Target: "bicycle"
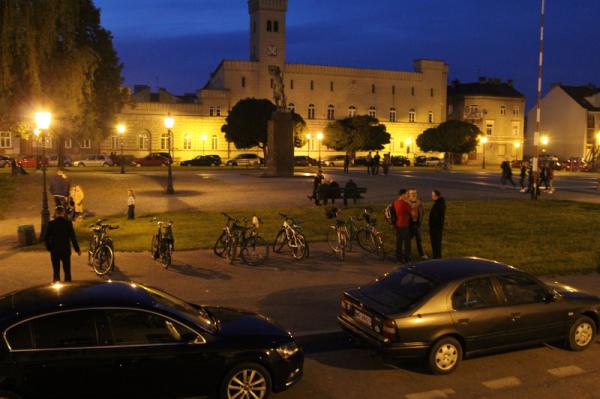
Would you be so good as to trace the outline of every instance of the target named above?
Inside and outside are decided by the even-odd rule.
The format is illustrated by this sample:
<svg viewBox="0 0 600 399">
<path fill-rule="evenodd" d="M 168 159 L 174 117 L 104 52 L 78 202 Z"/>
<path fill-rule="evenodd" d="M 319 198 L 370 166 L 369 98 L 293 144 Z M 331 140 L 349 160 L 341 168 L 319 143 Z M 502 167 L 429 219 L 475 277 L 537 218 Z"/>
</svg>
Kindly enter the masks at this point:
<svg viewBox="0 0 600 399">
<path fill-rule="evenodd" d="M 226 257 L 230 264 L 233 264 L 239 253 L 241 259 L 246 265 L 253 266 L 257 266 L 265 262 L 269 255 L 269 245 L 258 233 L 260 222 L 259 217 L 253 216 L 251 226 L 248 226 L 248 220 L 244 218 L 244 225 L 237 219 L 225 213 L 221 213 L 227 218 L 227 222 L 220 236 L 217 240 L 213 249 L 216 254 L 221 257 Z"/>
<path fill-rule="evenodd" d="M 360 247 L 365 251 L 376 256 L 379 260 L 385 260 L 385 251 L 382 233 L 376 228 L 376 219 L 371 216 L 372 209 L 368 208 L 364 208 L 362 214 L 358 219 L 364 221 L 364 225 L 356 231 L 355 238 Z"/>
<path fill-rule="evenodd" d="M 152 218 L 152 222 L 156 221 L 157 222 L 158 228 L 152 239 L 151 246 L 151 252 L 154 260 L 159 260 L 165 269 L 169 267 L 172 261 L 172 253 L 174 249 L 173 221 L 166 222 L 153 220 Z"/>
<path fill-rule="evenodd" d="M 339 210 L 336 208 L 332 208 L 326 211 L 326 216 L 330 219 L 336 218 L 336 223 L 329 228 L 327 235 L 328 244 L 331 250 L 339 256 L 340 260 L 344 261 L 349 244 L 351 240 L 347 222 L 339 219 Z"/>
<path fill-rule="evenodd" d="M 283 213 L 279 213 L 284 219 L 282 226 L 277 234 L 273 244 L 273 251 L 276 253 L 280 253 L 285 245 L 290 248 L 294 259 L 299 260 L 309 256 L 309 248 L 308 243 L 301 228 L 298 224 L 296 220 Z"/>
<path fill-rule="evenodd" d="M 89 225 L 93 232 L 88 250 L 88 264 L 93 267 L 95 273 L 99 276 L 104 276 L 110 273 L 114 270 L 114 246 L 112 238 L 108 234 L 108 230 L 114 230 L 119 228 L 119 226 L 104 224 L 102 219 L 98 219 L 95 224 Z"/>
<path fill-rule="evenodd" d="M 72 198 L 68 196 L 58 195 L 53 195 L 56 206 L 61 206 L 64 208 L 65 214 L 65 219 L 72 221 L 74 220 L 75 212 Z"/>
<path fill-rule="evenodd" d="M 376 221 L 371 215 L 371 210 L 368 208 L 364 208 L 362 214 L 357 217 L 351 216 L 345 221 L 339 219 L 338 216 L 340 211 L 336 208 L 332 208 L 326 212 L 329 219 L 336 218 L 336 226 L 330 226 L 327 236 L 328 243 L 333 252 L 338 253 L 342 261 L 345 257 L 346 252 L 351 252 L 353 241 L 356 241 L 361 248 L 368 253 L 373 254 L 381 260 L 385 260 L 385 253 L 382 235 L 380 231 L 376 228 Z M 357 225 L 357 221 L 365 221 L 362 226 Z M 342 241 L 344 245 L 342 249 Z"/>
</svg>

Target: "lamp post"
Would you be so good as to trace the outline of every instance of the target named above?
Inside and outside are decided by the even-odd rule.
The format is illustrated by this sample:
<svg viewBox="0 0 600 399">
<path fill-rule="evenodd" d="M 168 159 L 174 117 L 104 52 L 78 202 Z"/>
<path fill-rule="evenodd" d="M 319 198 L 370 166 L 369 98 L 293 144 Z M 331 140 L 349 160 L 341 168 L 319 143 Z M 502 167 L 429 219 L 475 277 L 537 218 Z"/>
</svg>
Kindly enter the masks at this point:
<svg viewBox="0 0 600 399">
<path fill-rule="evenodd" d="M 520 141 L 516 141 L 513 143 L 515 150 L 515 160 L 518 160 L 519 156 L 518 152 L 521 146 L 521 142 Z"/>
<path fill-rule="evenodd" d="M 486 143 L 488 142 L 488 138 L 485 136 L 484 136 L 480 138 L 480 141 L 482 145 L 483 156 L 482 157 L 482 169 L 486 169 L 486 161 L 485 157 L 486 153 Z"/>
<path fill-rule="evenodd" d="M 540 141 L 543 147 L 542 150 L 542 152 L 546 152 L 546 147 L 549 143 L 549 137 L 546 135 L 545 135 L 541 137 Z"/>
<path fill-rule="evenodd" d="M 45 149 L 46 146 L 44 130 L 49 129 L 51 120 L 51 113 L 47 112 L 36 112 L 34 116 L 37 127 L 37 131 L 42 140 L 42 156 L 41 160 L 42 166 L 43 183 L 42 194 L 41 228 L 40 237 L 40 241 L 44 241 L 50 216 L 48 205 L 46 174 Z"/>
<path fill-rule="evenodd" d="M 167 129 L 168 139 L 168 155 L 169 153 L 168 168 L 167 185 L 166 194 L 174 194 L 173 180 L 172 173 L 172 138 L 171 140 L 172 133 L 172 129 L 174 125 L 174 118 L 168 114 L 164 119 L 164 124 Z"/>
<path fill-rule="evenodd" d="M 203 153 L 203 157 L 205 154 L 205 143 L 207 139 L 207 137 L 204 133 L 203 135 L 201 135 L 202 147 Z"/>
<path fill-rule="evenodd" d="M 120 146 L 120 150 L 121 154 L 120 155 L 120 173 L 123 174 L 125 173 L 124 162 L 124 155 L 123 151 L 124 141 L 124 134 L 126 130 L 126 128 L 124 124 L 120 124 L 118 125 L 117 126 L 117 131 L 119 136 Z"/>
<path fill-rule="evenodd" d="M 318 134 L 317 132 L 318 147 L 318 162 L 320 168 L 321 166 L 321 143 L 323 139 L 323 133 L 319 132 Z"/>
<path fill-rule="evenodd" d="M 306 134 L 307 142 L 307 157 L 310 158 L 310 147 L 312 136 L 312 134 L 308 133 Z"/>
<path fill-rule="evenodd" d="M 409 158 L 410 148 L 411 140 L 410 138 L 406 138 L 405 140 L 406 150 L 406 155 L 407 159 Z"/>
</svg>

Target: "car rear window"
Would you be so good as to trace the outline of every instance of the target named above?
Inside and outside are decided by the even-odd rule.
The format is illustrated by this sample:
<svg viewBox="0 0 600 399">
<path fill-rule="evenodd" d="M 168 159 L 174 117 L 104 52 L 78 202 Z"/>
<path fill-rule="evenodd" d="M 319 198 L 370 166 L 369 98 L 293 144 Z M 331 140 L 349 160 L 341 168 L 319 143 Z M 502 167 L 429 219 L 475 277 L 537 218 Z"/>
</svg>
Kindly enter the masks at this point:
<svg viewBox="0 0 600 399">
<path fill-rule="evenodd" d="M 438 286 L 437 282 L 415 273 L 406 269 L 400 269 L 388 275 L 382 279 L 361 289 L 361 293 L 367 297 L 387 307 L 397 310 L 404 310 L 409 308 L 433 291 Z"/>
</svg>

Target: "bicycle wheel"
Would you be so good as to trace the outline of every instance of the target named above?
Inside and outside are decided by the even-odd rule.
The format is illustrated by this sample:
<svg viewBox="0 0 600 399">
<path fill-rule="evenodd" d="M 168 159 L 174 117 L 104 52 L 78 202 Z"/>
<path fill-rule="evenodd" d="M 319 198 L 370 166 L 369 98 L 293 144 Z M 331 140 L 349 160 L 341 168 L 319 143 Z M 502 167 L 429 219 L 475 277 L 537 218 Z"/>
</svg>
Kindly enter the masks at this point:
<svg viewBox="0 0 600 399">
<path fill-rule="evenodd" d="M 161 253 L 160 260 L 161 258 L 161 263 L 165 269 L 169 267 L 171 265 L 172 257 L 173 244 L 170 242 L 164 242 L 163 248 L 161 248 Z"/>
<path fill-rule="evenodd" d="M 378 233 L 374 235 L 376 246 L 376 250 L 375 254 L 377 258 L 383 261 L 386 257 L 384 243 L 383 244 L 383 239 L 380 233 Z"/>
<path fill-rule="evenodd" d="M 159 250 L 158 245 L 159 243 L 158 236 L 155 234 L 152 239 L 151 246 L 150 250 L 153 258 L 156 259 L 158 258 L 159 254 Z"/>
<path fill-rule="evenodd" d="M 266 240 L 259 236 L 252 236 L 245 240 L 243 243 L 240 254 L 242 259 L 244 263 L 250 266 L 257 266 L 265 262 L 269 255 L 269 246 Z"/>
<path fill-rule="evenodd" d="M 348 243 L 348 234 L 345 229 L 340 229 L 337 236 L 339 252 L 338 253 L 339 256 L 341 261 L 344 261 L 347 249 Z"/>
<path fill-rule="evenodd" d="M 363 250 L 371 254 L 375 254 L 377 250 L 377 242 L 375 237 L 372 231 L 363 228 L 359 230 L 356 234 L 356 238 L 359 245 Z"/>
<path fill-rule="evenodd" d="M 287 242 L 287 236 L 285 231 L 282 227 L 278 233 L 273 244 L 273 252 L 278 253 L 280 253 Z"/>
<path fill-rule="evenodd" d="M 330 248 L 334 253 L 338 253 L 340 249 L 339 247 L 338 236 L 338 231 L 337 227 L 331 225 L 327 234 L 327 241 Z"/>
<path fill-rule="evenodd" d="M 222 233 L 215 243 L 214 248 L 213 246 L 213 251 L 217 256 L 221 257 L 225 257 L 228 246 L 228 243 L 229 239 L 227 234 L 224 230 Z"/>
<path fill-rule="evenodd" d="M 237 255 L 237 250 L 238 246 L 237 241 L 236 239 L 231 239 L 233 240 L 228 241 L 227 248 L 225 252 L 225 256 L 229 264 L 233 264 Z"/>
<path fill-rule="evenodd" d="M 93 261 L 92 263 L 93 257 L 93 255 L 96 249 L 96 239 L 94 236 L 90 238 L 90 241 L 88 249 L 88 264 L 89 266 L 93 266 Z"/>
<path fill-rule="evenodd" d="M 297 260 L 302 260 L 306 255 L 307 257 L 308 249 L 305 238 L 303 234 L 297 234 L 295 238 L 295 245 L 291 247 L 292 251 L 292 256 Z"/>
<path fill-rule="evenodd" d="M 94 252 L 93 259 L 93 265 L 95 273 L 99 276 L 104 276 L 108 274 L 113 270 L 114 262 L 114 252 L 110 247 L 106 245 L 102 245 Z"/>
</svg>

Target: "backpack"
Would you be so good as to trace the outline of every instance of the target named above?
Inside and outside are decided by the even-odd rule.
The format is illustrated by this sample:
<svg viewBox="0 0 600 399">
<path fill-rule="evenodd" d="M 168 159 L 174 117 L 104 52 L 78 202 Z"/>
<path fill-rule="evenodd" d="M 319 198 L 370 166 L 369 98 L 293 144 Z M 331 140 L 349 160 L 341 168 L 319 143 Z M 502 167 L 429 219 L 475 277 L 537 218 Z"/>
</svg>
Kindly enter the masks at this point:
<svg viewBox="0 0 600 399">
<path fill-rule="evenodd" d="M 394 225 L 396 224 L 397 217 L 393 201 L 392 203 L 386 206 L 384 210 L 384 215 L 385 219 L 389 224 Z"/>
</svg>

